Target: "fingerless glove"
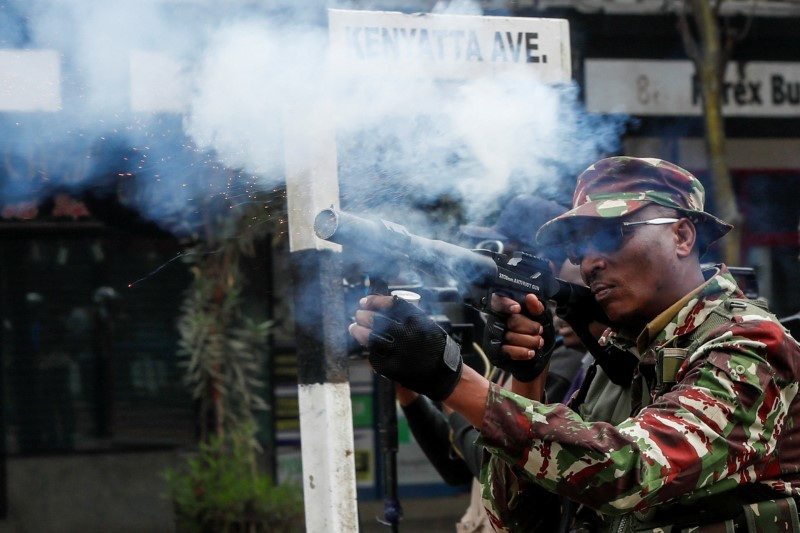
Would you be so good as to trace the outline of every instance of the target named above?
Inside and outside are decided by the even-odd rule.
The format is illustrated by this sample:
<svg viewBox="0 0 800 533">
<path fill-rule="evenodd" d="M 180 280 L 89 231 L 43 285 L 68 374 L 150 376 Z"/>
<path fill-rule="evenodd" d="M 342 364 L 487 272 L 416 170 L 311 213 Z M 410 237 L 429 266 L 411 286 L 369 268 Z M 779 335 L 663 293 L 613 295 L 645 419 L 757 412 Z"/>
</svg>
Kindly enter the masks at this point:
<svg viewBox="0 0 800 533">
<path fill-rule="evenodd" d="M 376 372 L 435 401 L 442 401 L 451 394 L 460 378 L 463 366 L 459 345 L 432 319 L 417 307 L 395 296 L 392 307 L 380 313 L 375 313 L 372 329 L 368 342 L 369 362 Z"/>
</svg>

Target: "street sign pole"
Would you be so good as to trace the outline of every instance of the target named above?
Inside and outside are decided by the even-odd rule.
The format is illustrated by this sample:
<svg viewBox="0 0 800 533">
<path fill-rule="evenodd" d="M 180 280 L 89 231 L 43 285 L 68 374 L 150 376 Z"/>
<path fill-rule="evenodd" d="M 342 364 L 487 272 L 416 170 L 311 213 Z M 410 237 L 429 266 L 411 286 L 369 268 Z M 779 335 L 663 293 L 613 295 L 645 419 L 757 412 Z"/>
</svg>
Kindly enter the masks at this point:
<svg viewBox="0 0 800 533">
<path fill-rule="evenodd" d="M 328 244 L 316 238 L 313 229 L 314 216 L 322 208 L 338 205 L 337 157 L 333 126 L 322 118 L 331 115 L 320 112 L 317 104 L 308 103 L 285 115 L 285 156 L 288 215 L 298 366 L 298 395 L 306 530 L 311 533 L 350 533 L 358 530 L 352 416 L 345 341 L 346 329 L 340 255 Z"/>
</svg>

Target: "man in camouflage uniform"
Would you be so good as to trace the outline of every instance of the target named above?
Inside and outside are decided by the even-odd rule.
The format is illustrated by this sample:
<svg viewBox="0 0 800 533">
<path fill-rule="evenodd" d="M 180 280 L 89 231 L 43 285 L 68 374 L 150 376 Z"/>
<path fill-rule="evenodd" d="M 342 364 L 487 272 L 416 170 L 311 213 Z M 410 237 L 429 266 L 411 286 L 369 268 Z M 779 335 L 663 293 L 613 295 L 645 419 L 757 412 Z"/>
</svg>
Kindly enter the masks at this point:
<svg viewBox="0 0 800 533">
<path fill-rule="evenodd" d="M 408 307 L 385 297 L 366 297 L 350 330 L 353 337 L 370 347 L 370 362 L 378 372 L 428 396 L 441 399 L 481 430 L 480 441 L 491 455 L 482 472 L 485 504 L 497 531 L 533 531 L 552 506 L 539 505 L 543 488 L 596 511 L 598 519 L 587 530 L 646 531 L 800 531 L 795 500 L 800 493 L 800 347 L 771 314 L 744 297 L 724 265 L 703 273 L 699 259 L 707 246 L 730 230 L 728 225 L 703 211 L 704 191 L 698 180 L 685 170 L 662 160 L 615 157 L 598 161 L 579 176 L 571 210 L 544 225 L 537 236 L 542 243 L 562 242 L 613 325 L 600 338 L 601 349 L 625 362 L 624 354 L 635 355 L 629 385 L 612 384 L 624 405 L 601 405 L 605 387 L 596 388 L 581 407 L 539 403 L 529 388 L 525 397 L 496 387 L 461 364 L 451 343 Z M 544 312 L 543 304 L 530 294 L 521 305 L 501 298 L 497 309 L 508 313 L 502 351 L 512 361 L 535 360 L 543 344 L 541 324 L 532 318 Z M 572 311 L 571 318 L 580 322 L 580 312 Z"/>
</svg>

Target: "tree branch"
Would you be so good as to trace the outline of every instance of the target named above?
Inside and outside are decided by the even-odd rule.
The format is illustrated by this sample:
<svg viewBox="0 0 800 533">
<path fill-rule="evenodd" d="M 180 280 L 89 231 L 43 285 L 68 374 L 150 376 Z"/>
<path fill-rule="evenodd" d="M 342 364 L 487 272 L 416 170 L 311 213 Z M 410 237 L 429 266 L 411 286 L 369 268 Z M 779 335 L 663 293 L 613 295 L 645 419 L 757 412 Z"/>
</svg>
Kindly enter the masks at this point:
<svg viewBox="0 0 800 533">
<path fill-rule="evenodd" d="M 678 15 L 678 27 L 685 51 L 687 55 L 695 64 L 699 64 L 701 57 L 697 42 L 692 35 L 686 11 L 687 11 L 687 3 L 685 0 L 682 8 Z"/>
</svg>

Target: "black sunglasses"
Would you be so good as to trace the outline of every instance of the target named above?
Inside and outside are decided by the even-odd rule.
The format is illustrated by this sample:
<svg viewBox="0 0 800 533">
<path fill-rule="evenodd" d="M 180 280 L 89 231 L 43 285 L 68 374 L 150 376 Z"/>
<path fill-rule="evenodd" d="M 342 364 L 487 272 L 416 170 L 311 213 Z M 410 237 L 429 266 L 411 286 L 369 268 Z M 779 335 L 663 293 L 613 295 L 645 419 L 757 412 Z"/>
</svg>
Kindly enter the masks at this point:
<svg viewBox="0 0 800 533">
<path fill-rule="evenodd" d="M 658 225 L 671 224 L 679 221 L 679 218 L 666 218 L 662 217 L 640 221 L 630 221 L 612 224 L 603 224 L 594 230 L 587 228 L 578 236 L 579 241 L 566 245 L 566 252 L 568 260 L 575 265 L 580 265 L 584 255 L 590 247 L 601 253 L 610 253 L 619 250 L 624 242 L 626 234 L 625 229 L 631 227 L 646 225 Z"/>
</svg>

